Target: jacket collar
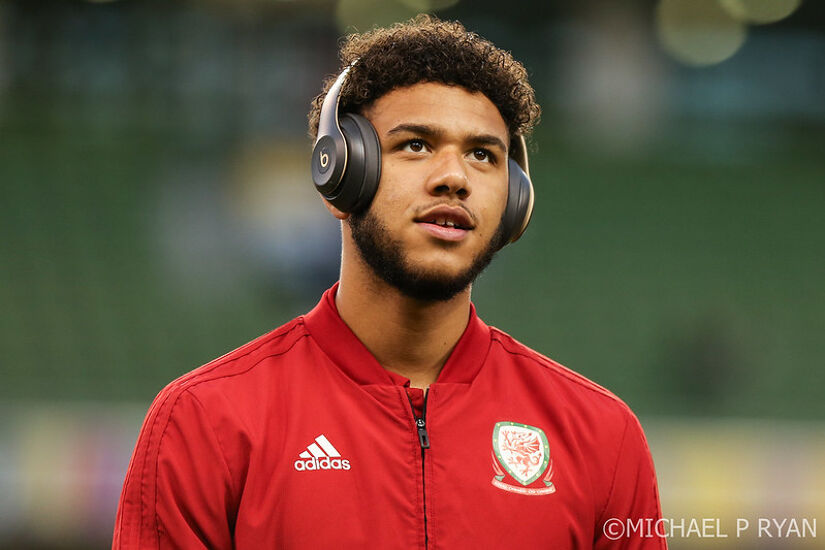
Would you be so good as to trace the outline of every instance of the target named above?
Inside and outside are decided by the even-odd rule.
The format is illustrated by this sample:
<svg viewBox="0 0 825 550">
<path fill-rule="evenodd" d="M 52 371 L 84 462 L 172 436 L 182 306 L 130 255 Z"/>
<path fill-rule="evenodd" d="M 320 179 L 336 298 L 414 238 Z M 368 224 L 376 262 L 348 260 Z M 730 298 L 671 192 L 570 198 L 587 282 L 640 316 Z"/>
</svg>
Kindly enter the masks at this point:
<svg viewBox="0 0 825 550">
<path fill-rule="evenodd" d="M 339 283 L 337 282 L 325 292 L 317 306 L 302 318 L 311 336 L 332 361 L 338 365 L 349 377 L 359 384 L 408 385 L 409 379 L 383 368 L 340 317 L 335 304 L 335 297 Z M 476 314 L 475 307 L 471 304 L 468 325 L 441 371 L 435 383 L 471 383 L 479 371 L 488 353 L 491 341 L 489 328 Z"/>
</svg>

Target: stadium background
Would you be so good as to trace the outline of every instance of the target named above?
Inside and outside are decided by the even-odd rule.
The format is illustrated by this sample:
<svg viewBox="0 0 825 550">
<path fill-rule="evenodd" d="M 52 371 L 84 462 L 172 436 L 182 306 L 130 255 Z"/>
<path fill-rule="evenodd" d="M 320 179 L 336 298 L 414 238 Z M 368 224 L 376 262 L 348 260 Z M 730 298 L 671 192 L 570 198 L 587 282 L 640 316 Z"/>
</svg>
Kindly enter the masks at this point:
<svg viewBox="0 0 825 550">
<path fill-rule="evenodd" d="M 532 142 L 531 165 L 537 191 L 536 214 L 523 240 L 503 251 L 474 288 L 474 299 L 484 319 L 621 395 L 643 419 L 659 474 L 664 516 L 671 518 L 716 518 L 727 537 L 674 536 L 670 548 L 825 548 L 825 160 L 825 5 L 815 0 L 651 0 L 552 2 L 469 0 L 155 0 L 100 2 L 0 1 L 0 504 L 0 548 L 105 548 L 109 545 L 118 494 L 142 417 L 155 394 L 166 382 L 309 309 L 337 276 L 338 230 L 309 185 L 305 112 L 323 77 L 336 71 L 335 45 L 342 33 L 428 11 L 459 20 L 524 61 L 545 113 Z M 759 518 L 819 519 L 818 538 L 757 538 Z M 752 528 L 736 539 L 735 518 L 749 518 Z"/>
</svg>

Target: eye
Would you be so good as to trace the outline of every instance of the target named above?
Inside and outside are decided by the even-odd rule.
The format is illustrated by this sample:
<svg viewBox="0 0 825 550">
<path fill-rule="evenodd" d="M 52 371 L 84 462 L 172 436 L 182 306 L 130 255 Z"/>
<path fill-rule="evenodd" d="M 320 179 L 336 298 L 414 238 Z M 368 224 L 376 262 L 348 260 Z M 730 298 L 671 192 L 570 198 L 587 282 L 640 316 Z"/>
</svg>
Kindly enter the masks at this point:
<svg viewBox="0 0 825 550">
<path fill-rule="evenodd" d="M 495 158 L 488 149 L 481 148 L 477 148 L 472 151 L 472 158 L 477 161 L 482 162 L 495 163 Z"/>
<path fill-rule="evenodd" d="M 402 150 L 410 152 L 417 153 L 422 152 L 426 150 L 426 146 L 423 140 L 419 139 L 411 139 L 404 144 Z"/>
</svg>

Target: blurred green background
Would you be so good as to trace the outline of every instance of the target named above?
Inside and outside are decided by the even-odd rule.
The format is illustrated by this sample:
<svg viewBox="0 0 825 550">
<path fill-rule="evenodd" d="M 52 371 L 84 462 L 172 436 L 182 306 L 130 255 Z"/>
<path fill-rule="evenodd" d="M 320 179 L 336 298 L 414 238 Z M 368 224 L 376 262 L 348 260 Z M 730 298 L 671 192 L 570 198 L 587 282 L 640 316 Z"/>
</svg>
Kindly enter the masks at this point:
<svg viewBox="0 0 825 550">
<path fill-rule="evenodd" d="M 735 517 L 819 518 L 820 538 L 758 538 L 755 527 L 741 538 L 673 537 L 670 548 L 825 548 L 825 146 L 825 4 L 812 0 L 646 0 L 565 2 L 465 0 L 30 1 L 0 1 L 0 531 L 2 548 L 105 548 L 111 535 L 118 493 L 143 414 L 156 393 L 172 379 L 307 311 L 337 278 L 339 230 L 310 185 L 305 114 L 324 77 L 337 71 L 336 46 L 340 36 L 428 11 L 461 22 L 524 61 L 543 108 L 542 122 L 531 140 L 531 170 L 538 197 L 531 227 L 517 245 L 505 249 L 476 285 L 472 296 L 483 319 L 617 393 L 638 413 L 648 433 L 659 473 L 664 513 L 667 517 L 720 518 L 724 529 L 735 534 Z"/>
</svg>

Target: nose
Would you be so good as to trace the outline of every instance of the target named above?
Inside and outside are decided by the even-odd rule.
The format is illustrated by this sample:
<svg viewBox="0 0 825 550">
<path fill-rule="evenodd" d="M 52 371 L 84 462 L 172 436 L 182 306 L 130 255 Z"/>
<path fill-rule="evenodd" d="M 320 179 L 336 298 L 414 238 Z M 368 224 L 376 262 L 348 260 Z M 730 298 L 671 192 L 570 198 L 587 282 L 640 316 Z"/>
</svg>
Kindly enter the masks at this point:
<svg viewBox="0 0 825 550">
<path fill-rule="evenodd" d="M 427 183 L 427 191 L 435 196 L 453 195 L 460 199 L 464 199 L 470 195 L 471 190 L 468 175 L 462 154 L 458 151 L 450 150 L 441 150 L 434 158 L 435 163 Z"/>
</svg>

